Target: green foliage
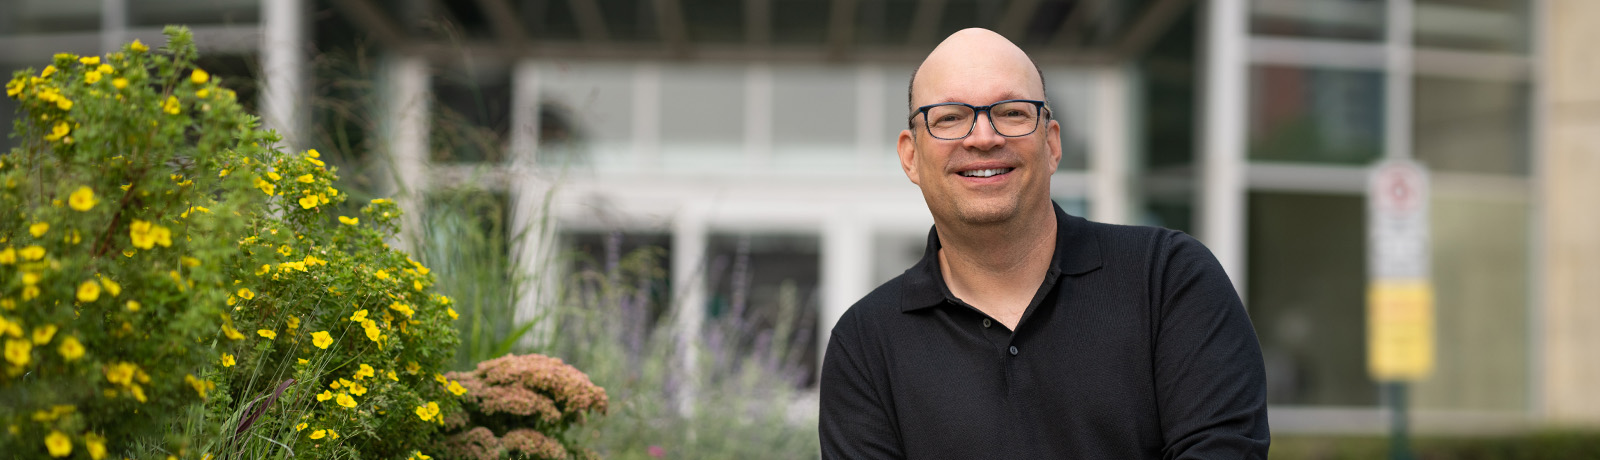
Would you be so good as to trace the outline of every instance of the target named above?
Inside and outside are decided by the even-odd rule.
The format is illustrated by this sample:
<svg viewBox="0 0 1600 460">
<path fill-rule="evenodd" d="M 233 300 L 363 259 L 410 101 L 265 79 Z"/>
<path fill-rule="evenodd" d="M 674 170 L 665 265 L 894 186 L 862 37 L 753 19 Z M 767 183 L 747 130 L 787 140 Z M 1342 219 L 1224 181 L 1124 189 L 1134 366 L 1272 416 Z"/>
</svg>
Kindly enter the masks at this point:
<svg viewBox="0 0 1600 460">
<path fill-rule="evenodd" d="M 1413 453 L 1418 460 L 1571 460 L 1600 458 L 1600 432 L 1586 431 L 1543 431 L 1529 433 L 1474 437 L 1421 437 L 1413 443 Z M 1389 450 L 1388 439 L 1379 437 L 1300 436 L 1275 436 L 1271 450 L 1270 459 L 1306 459 L 1327 460 L 1387 458 Z"/>
<path fill-rule="evenodd" d="M 20 100 L 23 114 L 15 126 L 22 145 L 0 159 L 0 211 L 18 217 L 0 220 L 0 330 L 7 347 L 0 375 L 0 450 L 24 458 L 182 457 L 406 458 L 420 456 L 445 418 L 459 410 L 442 371 L 458 344 L 449 299 L 436 293 L 430 270 L 384 242 L 397 233 L 400 212 L 390 200 L 373 200 L 354 215 L 337 215 L 347 195 L 332 187 L 337 178 L 315 151 L 280 153 L 275 136 L 242 111 L 230 92 L 193 65 L 197 53 L 187 30 L 168 28 L 169 45 L 156 52 L 137 42 L 105 58 L 60 55 L 45 70 L 18 72 L 7 86 L 7 96 Z"/>
</svg>

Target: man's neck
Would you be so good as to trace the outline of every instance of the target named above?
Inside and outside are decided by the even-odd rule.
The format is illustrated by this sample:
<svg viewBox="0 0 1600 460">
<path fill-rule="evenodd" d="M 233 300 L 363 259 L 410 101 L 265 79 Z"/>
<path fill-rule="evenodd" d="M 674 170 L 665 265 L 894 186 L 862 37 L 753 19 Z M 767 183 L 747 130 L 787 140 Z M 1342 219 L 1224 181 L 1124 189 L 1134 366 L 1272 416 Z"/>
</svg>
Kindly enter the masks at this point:
<svg viewBox="0 0 1600 460">
<path fill-rule="evenodd" d="M 1015 222 L 992 226 L 936 226 L 941 247 L 938 255 L 942 277 L 953 294 L 1014 330 L 1026 308 L 1045 278 L 1056 244 L 1057 225 L 1053 208 L 1048 207 L 1042 212 L 1032 212 Z"/>
</svg>

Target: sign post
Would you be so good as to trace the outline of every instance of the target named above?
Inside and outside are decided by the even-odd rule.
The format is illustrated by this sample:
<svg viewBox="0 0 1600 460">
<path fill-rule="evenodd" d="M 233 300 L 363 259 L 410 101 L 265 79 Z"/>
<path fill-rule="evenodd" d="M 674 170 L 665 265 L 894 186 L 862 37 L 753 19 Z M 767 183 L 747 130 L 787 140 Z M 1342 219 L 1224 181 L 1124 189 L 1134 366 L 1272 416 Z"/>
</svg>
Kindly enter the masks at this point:
<svg viewBox="0 0 1600 460">
<path fill-rule="evenodd" d="M 1406 383 L 1428 377 L 1434 366 L 1434 299 L 1431 278 L 1429 234 L 1429 177 L 1426 169 L 1415 161 L 1391 159 L 1379 162 L 1369 177 L 1368 209 L 1369 227 L 1369 280 L 1367 300 L 1368 367 L 1371 377 L 1382 384 L 1391 408 L 1392 458 L 1411 459 L 1408 438 Z"/>
</svg>

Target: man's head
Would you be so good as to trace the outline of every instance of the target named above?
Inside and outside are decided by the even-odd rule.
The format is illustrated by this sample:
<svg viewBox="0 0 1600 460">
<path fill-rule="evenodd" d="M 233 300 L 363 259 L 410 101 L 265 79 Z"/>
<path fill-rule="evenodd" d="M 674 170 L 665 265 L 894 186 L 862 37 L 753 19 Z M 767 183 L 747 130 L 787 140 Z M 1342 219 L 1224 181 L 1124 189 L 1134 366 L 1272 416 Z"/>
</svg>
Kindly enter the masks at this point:
<svg viewBox="0 0 1600 460">
<path fill-rule="evenodd" d="M 909 90 L 912 108 L 910 127 L 899 135 L 897 149 L 905 174 L 920 187 L 936 223 L 981 226 L 1006 224 L 1030 213 L 1050 213 L 1049 180 L 1060 161 L 1059 123 L 1047 117 L 1048 109 L 1038 113 L 1037 129 L 1028 134 L 1015 137 L 1002 136 L 990 121 L 994 114 L 979 112 L 968 136 L 953 140 L 935 138 L 927 129 L 928 116 L 917 109 L 932 104 L 955 102 L 982 107 L 1007 99 L 1045 100 L 1044 85 L 1038 69 L 1023 51 L 999 34 L 983 29 L 965 29 L 953 34 L 935 48 L 917 70 Z"/>
</svg>

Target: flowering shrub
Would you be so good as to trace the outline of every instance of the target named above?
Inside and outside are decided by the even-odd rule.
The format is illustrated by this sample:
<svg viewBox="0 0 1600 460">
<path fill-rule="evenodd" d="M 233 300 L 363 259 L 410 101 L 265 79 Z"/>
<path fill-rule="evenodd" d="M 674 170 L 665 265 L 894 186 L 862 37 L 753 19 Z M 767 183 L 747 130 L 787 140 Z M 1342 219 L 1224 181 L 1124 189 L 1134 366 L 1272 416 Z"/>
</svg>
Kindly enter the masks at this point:
<svg viewBox="0 0 1600 460">
<path fill-rule="evenodd" d="M 466 413 L 452 418 L 448 423 L 455 428 L 471 427 L 447 438 L 444 453 L 451 458 L 467 460 L 492 460 L 504 457 L 542 459 L 598 458 L 593 452 L 578 446 L 564 434 L 569 428 L 583 423 L 588 413 L 604 414 L 608 407 L 608 398 L 604 389 L 593 384 L 584 373 L 558 359 L 535 354 L 510 355 L 482 362 L 472 372 L 453 372 L 446 375 L 465 389 Z"/>
<path fill-rule="evenodd" d="M 297 458 L 425 458 L 431 437 L 456 410 L 465 386 L 438 373 L 457 343 L 450 300 L 434 292 L 430 270 L 384 243 L 396 233 L 400 212 L 390 200 L 376 199 L 351 214 L 334 182 L 337 178 L 316 151 L 281 153 L 276 134 L 260 129 L 227 89 L 192 64 L 197 56 L 189 33 L 169 27 L 169 44 L 158 52 L 136 41 L 109 57 L 58 55 L 44 70 L 17 72 L 6 86 L 6 96 L 19 101 L 22 114 L 15 127 L 22 146 L 0 157 L 0 211 L 15 217 L 0 220 L 0 332 L 5 346 L 0 370 L 0 450 L 22 458 L 203 458 L 293 455 Z"/>
</svg>

